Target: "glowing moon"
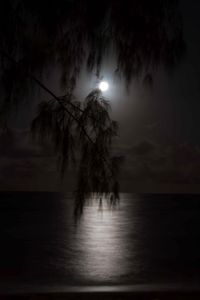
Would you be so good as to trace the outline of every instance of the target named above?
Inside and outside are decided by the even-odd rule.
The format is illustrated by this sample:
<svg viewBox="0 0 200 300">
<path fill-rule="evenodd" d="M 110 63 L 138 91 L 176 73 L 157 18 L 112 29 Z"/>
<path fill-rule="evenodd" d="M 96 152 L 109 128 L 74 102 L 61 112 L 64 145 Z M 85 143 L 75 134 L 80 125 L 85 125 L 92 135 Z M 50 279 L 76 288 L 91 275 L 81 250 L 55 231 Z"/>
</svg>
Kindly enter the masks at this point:
<svg viewBox="0 0 200 300">
<path fill-rule="evenodd" d="M 99 83 L 99 89 L 103 92 L 107 91 L 109 89 L 109 85 L 108 82 L 104 81 L 103 81 Z"/>
</svg>

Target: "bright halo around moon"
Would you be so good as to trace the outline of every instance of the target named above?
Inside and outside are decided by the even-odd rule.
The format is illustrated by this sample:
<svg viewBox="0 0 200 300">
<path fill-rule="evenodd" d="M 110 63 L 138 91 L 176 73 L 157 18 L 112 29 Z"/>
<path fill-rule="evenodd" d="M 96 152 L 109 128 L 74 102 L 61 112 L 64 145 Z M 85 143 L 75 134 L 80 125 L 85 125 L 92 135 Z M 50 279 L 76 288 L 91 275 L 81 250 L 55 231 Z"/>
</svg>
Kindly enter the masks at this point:
<svg viewBox="0 0 200 300">
<path fill-rule="evenodd" d="M 107 91 L 109 89 L 109 85 L 108 82 L 104 81 L 101 81 L 99 84 L 99 89 L 103 92 Z"/>
</svg>

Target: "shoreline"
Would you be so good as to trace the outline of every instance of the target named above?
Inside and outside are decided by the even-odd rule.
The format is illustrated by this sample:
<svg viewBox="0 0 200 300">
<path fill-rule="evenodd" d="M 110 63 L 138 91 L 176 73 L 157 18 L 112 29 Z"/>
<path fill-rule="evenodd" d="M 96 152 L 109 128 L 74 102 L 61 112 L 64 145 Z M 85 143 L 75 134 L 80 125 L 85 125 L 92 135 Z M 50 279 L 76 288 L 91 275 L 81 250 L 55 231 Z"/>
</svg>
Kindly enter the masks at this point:
<svg viewBox="0 0 200 300">
<path fill-rule="evenodd" d="M 28 286 L 14 287 L 7 292 L 0 289 L 0 298 L 1 300 L 3 295 L 7 299 L 19 298 L 26 299 L 68 299 L 132 299 L 134 296 L 134 299 L 179 299 L 176 297 L 181 297 L 180 299 L 186 299 L 182 297 L 188 297 L 193 299 L 194 296 L 200 298 L 200 288 L 199 284 L 180 283 L 171 285 L 167 284 L 157 285 L 155 284 L 151 285 L 143 284 L 115 286 L 55 286 L 57 287 L 49 286 L 41 286 L 37 288 L 33 286 Z"/>
<path fill-rule="evenodd" d="M 0 299 L 11 300 L 15 299 L 30 300 L 69 300 L 97 300 L 103 299 L 104 300 L 120 300 L 124 299 L 131 300 L 129 299 L 140 300 L 179 300 L 184 300 L 189 299 L 193 300 L 200 299 L 200 291 L 191 291 L 185 292 L 177 291 L 171 292 L 173 291 L 157 292 L 158 291 L 147 292 L 142 291 L 140 292 L 131 292 L 125 293 L 121 292 L 115 293 L 108 293 L 104 292 L 100 293 L 95 292 L 85 293 L 65 293 L 61 292 L 53 293 L 24 293 L 8 295 L 8 294 L 0 294 Z"/>
</svg>

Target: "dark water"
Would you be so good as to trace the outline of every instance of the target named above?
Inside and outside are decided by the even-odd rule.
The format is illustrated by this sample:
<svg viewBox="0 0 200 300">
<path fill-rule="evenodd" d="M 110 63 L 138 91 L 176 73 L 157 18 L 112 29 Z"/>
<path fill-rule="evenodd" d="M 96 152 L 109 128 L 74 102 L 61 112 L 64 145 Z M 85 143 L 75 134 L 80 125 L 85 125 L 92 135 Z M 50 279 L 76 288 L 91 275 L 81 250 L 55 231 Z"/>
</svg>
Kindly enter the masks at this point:
<svg viewBox="0 0 200 300">
<path fill-rule="evenodd" d="M 98 285 L 107 286 L 112 285 L 157 284 L 198 284 L 200 279 L 200 195 L 144 195 L 122 194 L 120 204 L 114 209 L 109 209 L 106 200 L 102 203 L 101 209 L 95 200 L 88 203 L 81 219 L 76 226 L 73 216 L 73 202 L 71 196 L 51 193 L 0 193 L 0 289 L 10 286 L 24 286 L 41 287 L 45 285 L 50 286 Z"/>
</svg>

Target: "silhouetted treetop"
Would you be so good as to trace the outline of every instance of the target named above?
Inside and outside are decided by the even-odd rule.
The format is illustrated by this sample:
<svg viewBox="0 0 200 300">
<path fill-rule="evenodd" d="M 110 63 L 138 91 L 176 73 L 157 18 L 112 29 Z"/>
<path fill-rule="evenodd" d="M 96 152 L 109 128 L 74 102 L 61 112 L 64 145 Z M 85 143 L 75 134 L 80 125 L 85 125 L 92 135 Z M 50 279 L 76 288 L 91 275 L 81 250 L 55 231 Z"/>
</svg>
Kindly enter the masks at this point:
<svg viewBox="0 0 200 300">
<path fill-rule="evenodd" d="M 181 19 L 178 9 L 178 0 L 155 0 L 151 1 L 141 0 L 103 0 L 99 1 L 89 0 L 54 0 L 50 1 L 24 0 L 2 0 L 0 4 L 0 49 L 13 57 L 18 62 L 17 79 L 20 73 L 22 77 L 25 70 L 33 72 L 43 71 L 52 64 L 59 66 L 62 71 L 60 77 L 62 85 L 74 87 L 82 66 L 86 63 L 89 70 L 95 70 L 99 73 L 102 60 L 107 53 L 116 55 L 116 72 L 123 76 L 128 84 L 134 76 L 148 71 L 150 67 L 162 63 L 168 66 L 173 66 L 181 56 L 184 48 Z M 6 71 L 6 76 L 13 77 L 17 73 L 12 71 L 9 75 L 10 66 L 2 58 L 1 67 Z"/>
</svg>

